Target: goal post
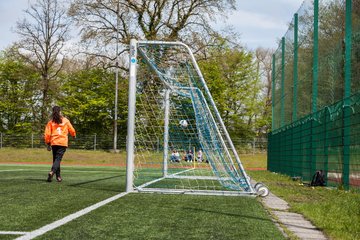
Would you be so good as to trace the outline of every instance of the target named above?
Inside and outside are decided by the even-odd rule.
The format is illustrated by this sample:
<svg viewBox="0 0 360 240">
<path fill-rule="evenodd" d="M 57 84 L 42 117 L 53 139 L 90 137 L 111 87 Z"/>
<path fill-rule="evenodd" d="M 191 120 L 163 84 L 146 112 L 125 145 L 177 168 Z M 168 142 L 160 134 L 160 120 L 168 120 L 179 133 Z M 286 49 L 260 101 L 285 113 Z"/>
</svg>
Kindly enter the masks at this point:
<svg viewBox="0 0 360 240">
<path fill-rule="evenodd" d="M 130 43 L 129 70 L 129 89 L 128 114 L 126 191 L 196 194 L 225 195 L 255 195 L 255 191 L 245 171 L 227 130 L 190 48 L 185 44 L 178 42 L 146 41 L 139 41 L 132 39 Z"/>
</svg>

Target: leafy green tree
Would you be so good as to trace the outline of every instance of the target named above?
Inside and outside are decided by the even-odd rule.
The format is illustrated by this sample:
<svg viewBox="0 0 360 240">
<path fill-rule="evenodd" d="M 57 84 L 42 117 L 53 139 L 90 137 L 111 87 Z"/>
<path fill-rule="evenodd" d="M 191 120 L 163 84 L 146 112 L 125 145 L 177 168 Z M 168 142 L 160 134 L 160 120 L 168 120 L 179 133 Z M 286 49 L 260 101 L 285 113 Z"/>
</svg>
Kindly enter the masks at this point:
<svg viewBox="0 0 360 240">
<path fill-rule="evenodd" d="M 88 69 L 80 70 L 66 76 L 65 75 L 64 83 L 61 89 L 62 95 L 61 99 L 59 103 L 63 108 L 64 114 L 69 117 L 75 126 L 79 134 L 111 134 L 113 130 L 112 126 L 113 122 L 114 108 L 114 77 L 112 72 L 99 68 Z M 127 101 L 127 81 L 120 79 L 119 84 L 119 110 L 118 108 L 119 118 L 118 122 L 119 126 L 119 137 L 124 137 L 126 133 Z"/>
<path fill-rule="evenodd" d="M 5 54 L 0 58 L 0 131 L 8 133 L 29 133 L 35 130 L 33 125 L 34 117 L 32 109 L 33 103 L 33 96 L 36 89 L 34 83 L 38 77 L 38 74 L 30 67 L 23 62 L 13 59 Z"/>
<path fill-rule="evenodd" d="M 262 109 L 257 118 L 256 123 L 256 128 L 258 132 L 257 135 L 260 137 L 264 137 L 271 128 L 272 108 L 272 90 L 273 92 L 272 85 L 272 57 L 274 50 L 271 49 L 257 48 L 255 52 L 256 61 L 258 76 L 260 79 L 262 87 L 261 88 L 262 90 L 260 96 L 262 100 L 262 106 L 261 104 Z"/>
<path fill-rule="evenodd" d="M 209 58 L 205 61 L 200 62 L 199 64 L 211 93 L 230 134 L 236 138 L 249 138 L 255 136 L 255 131 L 254 126 L 256 119 L 260 112 L 260 100 L 259 96 L 260 90 L 259 78 L 257 76 L 256 67 L 253 60 L 253 55 L 238 46 L 232 46 L 220 38 L 218 42 L 222 43 L 211 49 L 208 53 Z"/>
</svg>

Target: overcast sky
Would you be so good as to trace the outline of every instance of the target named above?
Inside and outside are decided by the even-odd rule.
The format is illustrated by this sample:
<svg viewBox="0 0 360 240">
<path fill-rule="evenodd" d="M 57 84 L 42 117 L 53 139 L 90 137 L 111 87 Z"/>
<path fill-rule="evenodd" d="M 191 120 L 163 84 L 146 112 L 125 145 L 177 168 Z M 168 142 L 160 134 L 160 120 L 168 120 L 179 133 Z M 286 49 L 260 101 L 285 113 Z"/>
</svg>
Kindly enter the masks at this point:
<svg viewBox="0 0 360 240">
<path fill-rule="evenodd" d="M 254 49 L 258 47 L 273 48 L 277 48 L 277 42 L 285 33 L 288 27 L 288 23 L 292 20 L 294 14 L 298 9 L 303 1 L 304 0 L 237 0 L 237 11 L 230 15 L 227 23 L 234 26 L 235 31 L 239 34 L 242 43 L 250 49 Z M 16 21 L 24 17 L 23 10 L 27 8 L 30 0 L 0 0 L 0 50 L 1 50 L 10 45 L 12 42 L 17 40 L 17 35 L 12 30 L 15 26 Z M 220 21 L 218 24 L 221 25 Z"/>
</svg>

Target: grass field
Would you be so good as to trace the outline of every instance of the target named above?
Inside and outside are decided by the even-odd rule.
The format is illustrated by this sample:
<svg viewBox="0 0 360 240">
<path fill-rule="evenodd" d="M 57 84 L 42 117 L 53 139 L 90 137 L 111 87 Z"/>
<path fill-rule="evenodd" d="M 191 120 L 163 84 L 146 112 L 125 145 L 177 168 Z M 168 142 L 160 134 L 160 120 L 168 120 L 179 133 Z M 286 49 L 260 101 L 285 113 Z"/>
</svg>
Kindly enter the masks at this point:
<svg viewBox="0 0 360 240">
<path fill-rule="evenodd" d="M 270 219 L 269 215 L 256 198 L 145 194 L 129 194 L 74 220 L 37 238 L 40 239 L 196 239 L 284 239 Z M 44 149 L 12 149 L 2 148 L 0 154 L 0 232 L 9 231 L 30 232 L 117 194 L 125 191 L 125 153 L 116 154 L 98 151 L 86 151 L 69 149 L 66 153 L 62 164 L 64 183 L 46 183 L 46 175 L 51 165 L 51 154 Z M 353 191 L 347 192 L 336 189 L 306 187 L 288 177 L 264 171 L 254 171 L 250 169 L 266 168 L 266 154 L 241 155 L 242 162 L 251 177 L 268 185 L 271 191 L 288 202 L 291 206 L 291 210 L 302 214 L 327 235 L 331 239 L 347 240 L 360 239 L 360 193 Z M 13 239 L 20 235 L 0 234 L 0 239 Z"/>
<path fill-rule="evenodd" d="M 110 165 L 125 166 L 126 158 L 126 152 L 121 152 L 117 154 L 113 154 L 108 152 L 102 151 L 76 150 L 69 148 L 65 154 L 63 164 L 76 165 Z M 44 149 L 31 149 L 27 148 L 23 149 L 6 148 L 2 148 L 0 152 L 0 163 L 12 163 L 16 162 L 27 163 L 51 163 L 51 154 Z M 241 160 L 245 168 L 251 169 L 254 168 L 259 168 L 266 169 L 267 166 L 266 161 L 266 153 L 260 153 L 254 155 L 250 154 L 246 154 L 240 155 Z"/>
<path fill-rule="evenodd" d="M 315 226 L 324 231 L 324 233 L 332 239 L 351 240 L 360 239 L 360 195 L 358 191 L 345 191 L 333 188 L 315 187 L 317 188 L 307 186 L 298 181 L 293 181 L 290 177 L 265 171 L 250 171 L 249 174 L 258 181 L 264 182 L 274 194 L 282 198 L 288 202 L 291 207 L 291 211 L 297 212 L 302 214 L 314 224 Z"/>
<path fill-rule="evenodd" d="M 257 199 L 253 198 L 178 195 L 138 194 L 134 193 L 125 196 L 72 221 L 41 236 L 36 239 L 246 239 L 284 239 L 283 237 Z M 61 183 L 53 182 L 48 184 L 45 180 L 50 165 L 38 165 L 0 164 L 0 232 L 11 231 L 30 232 L 124 191 L 125 187 L 125 170 L 121 167 L 108 167 L 62 166 L 62 175 L 65 180 Z M 0 239 L 12 239 L 20 235 L 1 234 Z"/>
</svg>

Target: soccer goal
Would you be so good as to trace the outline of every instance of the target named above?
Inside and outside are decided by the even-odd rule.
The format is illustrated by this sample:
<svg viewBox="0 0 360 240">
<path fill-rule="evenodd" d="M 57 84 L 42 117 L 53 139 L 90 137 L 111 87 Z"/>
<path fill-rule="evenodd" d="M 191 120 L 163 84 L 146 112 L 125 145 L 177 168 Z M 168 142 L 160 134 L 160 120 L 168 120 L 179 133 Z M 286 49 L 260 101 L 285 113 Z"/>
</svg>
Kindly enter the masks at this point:
<svg viewBox="0 0 360 240">
<path fill-rule="evenodd" d="M 130 68 L 127 149 L 127 176 L 126 191 L 218 195 L 256 195 L 257 191 L 251 184 L 228 133 L 198 66 L 193 54 L 188 46 L 179 42 L 141 41 L 131 40 L 130 47 Z"/>
</svg>

